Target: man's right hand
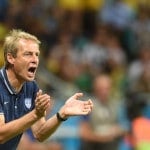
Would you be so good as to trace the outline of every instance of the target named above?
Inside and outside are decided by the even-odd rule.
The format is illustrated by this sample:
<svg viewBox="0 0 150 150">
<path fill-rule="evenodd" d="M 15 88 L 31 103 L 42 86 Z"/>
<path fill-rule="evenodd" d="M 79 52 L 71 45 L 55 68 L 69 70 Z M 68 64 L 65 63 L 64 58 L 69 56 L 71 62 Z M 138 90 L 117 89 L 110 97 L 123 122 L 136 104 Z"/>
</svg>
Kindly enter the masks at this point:
<svg viewBox="0 0 150 150">
<path fill-rule="evenodd" d="M 36 114 L 38 117 L 42 117 L 46 115 L 46 111 L 50 105 L 50 96 L 48 94 L 44 94 L 43 95 L 42 90 L 39 90 L 37 93 L 36 99 L 35 102 L 35 108 Z"/>
</svg>

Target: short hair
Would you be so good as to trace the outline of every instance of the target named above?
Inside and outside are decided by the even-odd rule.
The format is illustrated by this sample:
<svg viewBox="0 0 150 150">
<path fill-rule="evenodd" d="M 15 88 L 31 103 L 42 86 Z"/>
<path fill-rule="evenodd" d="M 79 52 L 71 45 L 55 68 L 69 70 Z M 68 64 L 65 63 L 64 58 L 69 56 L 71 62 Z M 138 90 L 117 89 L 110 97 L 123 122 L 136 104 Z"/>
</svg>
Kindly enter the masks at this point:
<svg viewBox="0 0 150 150">
<path fill-rule="evenodd" d="M 21 39 L 31 40 L 35 42 L 36 43 L 38 44 L 36 45 L 40 45 L 41 42 L 39 41 L 37 37 L 29 33 L 23 31 L 19 29 L 13 29 L 13 31 L 12 29 L 6 37 L 4 41 L 4 47 L 3 45 L 4 55 L 5 63 L 5 67 L 8 68 L 10 64 L 7 59 L 7 54 L 10 53 L 11 53 L 13 57 L 16 57 L 17 56 L 18 46 L 18 41 Z"/>
</svg>

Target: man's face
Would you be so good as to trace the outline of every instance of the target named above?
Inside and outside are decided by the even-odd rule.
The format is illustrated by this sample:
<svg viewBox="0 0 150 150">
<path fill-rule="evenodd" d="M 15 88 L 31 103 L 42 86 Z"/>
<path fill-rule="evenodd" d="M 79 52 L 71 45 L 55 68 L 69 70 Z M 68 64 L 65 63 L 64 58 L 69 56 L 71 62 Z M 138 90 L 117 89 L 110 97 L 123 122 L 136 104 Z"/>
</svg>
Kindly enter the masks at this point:
<svg viewBox="0 0 150 150">
<path fill-rule="evenodd" d="M 107 77 L 100 77 L 96 79 L 94 85 L 94 92 L 98 99 L 104 102 L 105 101 L 107 101 L 109 99 L 111 91 L 111 82 L 109 78 Z"/>
<path fill-rule="evenodd" d="M 34 80 L 36 71 L 39 63 L 39 53 L 40 55 L 39 47 L 34 41 L 30 40 L 21 39 L 20 41 L 19 39 L 18 49 L 17 53 L 16 58 L 13 58 L 13 66 L 14 64 L 13 70 L 15 74 L 17 79 L 21 82 L 27 81 L 31 81 Z"/>
</svg>

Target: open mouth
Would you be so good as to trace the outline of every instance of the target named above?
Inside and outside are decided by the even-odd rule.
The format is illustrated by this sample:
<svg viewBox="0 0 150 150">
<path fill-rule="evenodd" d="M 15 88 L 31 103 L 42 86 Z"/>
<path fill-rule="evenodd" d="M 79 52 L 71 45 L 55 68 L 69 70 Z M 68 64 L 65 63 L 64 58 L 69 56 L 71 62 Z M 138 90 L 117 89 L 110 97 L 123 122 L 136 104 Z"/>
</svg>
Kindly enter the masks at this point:
<svg viewBox="0 0 150 150">
<path fill-rule="evenodd" d="M 28 72 L 34 74 L 36 70 L 36 67 L 30 67 L 28 70 Z"/>
</svg>

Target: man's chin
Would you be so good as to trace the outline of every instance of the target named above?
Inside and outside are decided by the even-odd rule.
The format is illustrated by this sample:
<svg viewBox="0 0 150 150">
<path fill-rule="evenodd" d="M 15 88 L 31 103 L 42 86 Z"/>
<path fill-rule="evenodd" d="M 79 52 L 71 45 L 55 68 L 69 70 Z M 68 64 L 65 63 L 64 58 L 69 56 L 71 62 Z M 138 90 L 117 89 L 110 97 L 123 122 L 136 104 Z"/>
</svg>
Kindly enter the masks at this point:
<svg viewBox="0 0 150 150">
<path fill-rule="evenodd" d="M 26 78 L 26 81 L 32 81 L 36 78 L 34 77 L 30 77 Z"/>
</svg>

